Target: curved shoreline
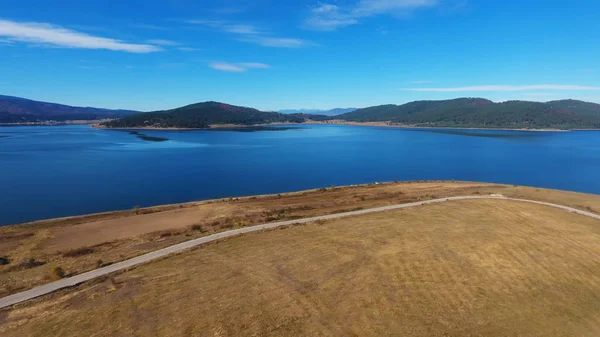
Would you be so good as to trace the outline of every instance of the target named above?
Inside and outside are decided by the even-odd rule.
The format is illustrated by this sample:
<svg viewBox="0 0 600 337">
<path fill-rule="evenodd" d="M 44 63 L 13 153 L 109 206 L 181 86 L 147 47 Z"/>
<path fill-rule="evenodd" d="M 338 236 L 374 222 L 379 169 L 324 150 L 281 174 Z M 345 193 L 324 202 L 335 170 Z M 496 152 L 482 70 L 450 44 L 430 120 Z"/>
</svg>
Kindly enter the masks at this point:
<svg viewBox="0 0 600 337">
<path fill-rule="evenodd" d="M 219 233 L 180 243 L 104 267 L 64 279 L 56 281 L 22 292 L 0 298 L 0 309 L 24 302 L 53 292 L 61 289 L 71 287 L 93 279 L 130 268 L 181 252 L 204 244 L 239 235 L 282 227 L 324 220 L 329 220 L 372 213 L 389 211 L 449 201 L 486 199 L 505 200 L 532 203 L 562 209 L 570 212 L 600 220 L 600 215 L 570 207 L 556 204 L 532 200 L 506 197 L 492 194 L 488 196 L 459 196 L 392 205 L 348 212 L 270 223 L 237 229 Z"/>
<path fill-rule="evenodd" d="M 211 130 L 227 128 L 235 129 L 237 128 L 241 129 L 262 126 L 293 125 L 337 125 L 371 127 L 383 127 L 404 129 L 421 130 L 478 130 L 501 131 L 518 131 L 541 132 L 560 132 L 583 131 L 600 131 L 600 129 L 565 129 L 547 128 L 537 129 L 515 128 L 493 128 L 450 126 L 422 126 L 395 124 L 391 124 L 388 122 L 350 122 L 341 120 L 334 122 L 308 121 L 304 123 L 275 123 L 267 124 L 245 125 L 212 125 L 208 128 L 185 128 L 169 127 L 165 128 L 153 127 L 111 128 L 95 124 L 90 124 L 93 128 L 109 130 L 142 130 L 165 131 L 194 131 Z"/>
</svg>

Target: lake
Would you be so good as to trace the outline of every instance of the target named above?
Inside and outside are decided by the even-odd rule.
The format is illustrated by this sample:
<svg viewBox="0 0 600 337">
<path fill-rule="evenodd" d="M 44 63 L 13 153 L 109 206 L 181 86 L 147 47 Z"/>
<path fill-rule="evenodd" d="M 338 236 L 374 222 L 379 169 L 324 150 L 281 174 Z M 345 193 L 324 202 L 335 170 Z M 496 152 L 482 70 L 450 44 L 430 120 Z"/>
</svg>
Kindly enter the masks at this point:
<svg viewBox="0 0 600 337">
<path fill-rule="evenodd" d="M 155 205 L 225 197 L 284 192 L 323 187 L 399 180 L 450 180 L 479 181 L 525 185 L 600 194 L 600 131 L 548 132 L 431 129 L 426 130 L 334 125 L 299 125 L 276 131 L 256 129 L 251 132 L 223 131 L 140 131 L 136 134 L 123 131 L 94 129 L 88 126 L 64 126 L 0 127 L 0 225 L 50 218 Z"/>
</svg>

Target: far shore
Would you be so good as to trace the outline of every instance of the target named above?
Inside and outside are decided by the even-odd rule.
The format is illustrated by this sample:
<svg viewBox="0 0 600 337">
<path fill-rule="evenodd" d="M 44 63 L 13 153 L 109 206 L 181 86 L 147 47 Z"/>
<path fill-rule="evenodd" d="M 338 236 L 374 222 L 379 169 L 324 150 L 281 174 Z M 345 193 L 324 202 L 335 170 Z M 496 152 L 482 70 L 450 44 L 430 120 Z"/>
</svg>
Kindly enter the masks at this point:
<svg viewBox="0 0 600 337">
<path fill-rule="evenodd" d="M 94 128 L 110 130 L 143 130 L 166 131 L 193 131 L 223 129 L 240 129 L 258 127 L 285 125 L 301 125 L 305 124 L 312 125 L 335 125 L 358 126 L 383 127 L 409 129 L 432 129 L 481 130 L 512 131 L 553 132 L 586 131 L 600 131 L 598 128 L 582 129 L 581 128 L 573 129 L 542 128 L 538 129 L 528 128 L 496 128 L 474 127 L 448 126 L 423 126 L 407 124 L 397 124 L 390 122 L 355 122 L 340 120 L 319 121 L 309 120 L 303 123 L 296 123 L 282 122 L 262 124 L 245 125 L 233 124 L 213 124 L 206 128 L 190 128 L 168 127 L 143 126 L 133 127 L 107 127 L 100 123 L 105 121 L 91 120 L 74 120 L 72 121 L 58 122 L 52 121 L 40 123 L 0 123 L 0 126 L 48 126 L 71 125 L 88 125 Z"/>
<path fill-rule="evenodd" d="M 443 129 L 474 130 L 518 131 L 549 132 L 589 131 L 600 131 L 600 129 L 567 129 L 545 128 L 539 129 L 517 128 L 494 128 L 447 126 L 423 126 L 403 124 L 396 124 L 389 122 L 352 122 L 341 120 L 319 121 L 310 120 L 304 123 L 279 123 L 259 124 L 249 125 L 227 124 L 216 124 L 212 125 L 208 128 L 188 128 L 166 127 L 156 127 L 152 126 L 119 128 L 107 127 L 98 123 L 90 124 L 93 128 L 120 130 L 129 130 L 182 131 L 205 130 L 218 129 L 241 128 L 239 129 L 261 126 L 294 125 L 301 125 L 305 124 L 314 125 L 335 125 L 358 126 L 383 127 L 410 129 Z"/>
</svg>

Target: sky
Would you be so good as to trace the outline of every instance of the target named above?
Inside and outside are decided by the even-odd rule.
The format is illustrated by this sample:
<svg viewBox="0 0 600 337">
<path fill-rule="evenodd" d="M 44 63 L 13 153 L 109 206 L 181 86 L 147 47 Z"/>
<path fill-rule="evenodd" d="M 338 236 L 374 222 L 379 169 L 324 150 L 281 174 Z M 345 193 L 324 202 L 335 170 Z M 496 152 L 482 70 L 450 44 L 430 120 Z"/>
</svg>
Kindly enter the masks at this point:
<svg viewBox="0 0 600 337">
<path fill-rule="evenodd" d="M 0 0 L 0 94 L 80 106 L 129 109 L 145 111 L 168 109 L 203 101 L 218 101 L 266 110 L 362 107 L 384 104 L 400 104 L 415 100 L 432 100 L 462 97 L 484 97 L 495 101 L 518 100 L 544 101 L 571 98 L 600 103 L 600 0 L 328 0 L 253 0 L 121 0 Z"/>
</svg>

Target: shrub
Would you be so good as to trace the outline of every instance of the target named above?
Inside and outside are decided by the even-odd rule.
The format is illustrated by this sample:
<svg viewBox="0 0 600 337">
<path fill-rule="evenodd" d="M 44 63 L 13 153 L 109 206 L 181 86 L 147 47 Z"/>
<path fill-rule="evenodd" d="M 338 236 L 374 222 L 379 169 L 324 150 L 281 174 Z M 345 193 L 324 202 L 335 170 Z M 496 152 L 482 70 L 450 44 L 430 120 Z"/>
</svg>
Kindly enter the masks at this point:
<svg viewBox="0 0 600 337">
<path fill-rule="evenodd" d="M 22 260 L 19 264 L 19 267 L 24 268 L 31 268 L 45 264 L 45 262 L 35 260 L 34 258 L 28 258 L 30 259 L 26 259 Z"/>
<path fill-rule="evenodd" d="M 136 205 L 136 207 L 135 205 L 132 209 L 136 215 L 139 215 L 140 213 L 140 207 Z"/>
<path fill-rule="evenodd" d="M 204 224 L 195 224 L 191 226 L 191 229 L 203 233 L 207 232 L 207 231 Z"/>
<path fill-rule="evenodd" d="M 325 192 L 328 190 L 325 188 L 319 188 L 318 191 L 321 192 Z"/>
<path fill-rule="evenodd" d="M 1 256 L 0 259 L 0 265 L 6 265 L 10 263 L 10 261 L 8 257 L 6 256 Z"/>
<path fill-rule="evenodd" d="M 63 253 L 63 257 L 76 257 L 93 253 L 94 251 L 94 249 L 89 247 L 80 247 L 82 248 L 72 249 Z"/>
<path fill-rule="evenodd" d="M 100 259 L 96 261 L 96 267 L 99 268 L 103 267 L 104 265 L 103 260 Z"/>
<path fill-rule="evenodd" d="M 50 270 L 50 276 L 52 280 L 59 280 L 65 277 L 65 273 L 63 269 L 61 267 L 57 266 L 52 266 Z"/>
<path fill-rule="evenodd" d="M 170 237 L 174 234 L 173 233 L 169 231 L 165 231 L 167 232 L 162 232 L 160 235 L 161 238 Z"/>
</svg>

